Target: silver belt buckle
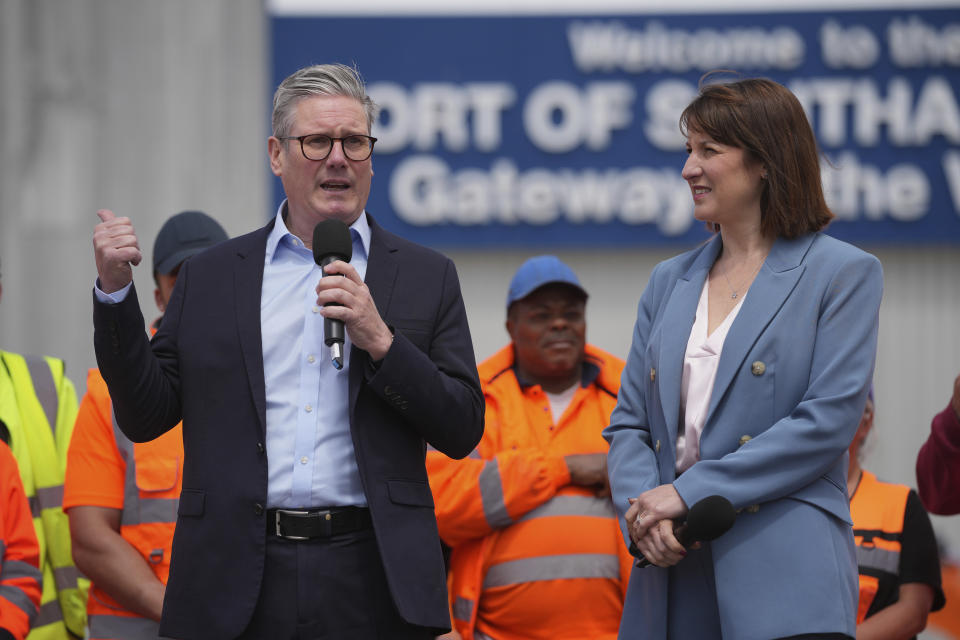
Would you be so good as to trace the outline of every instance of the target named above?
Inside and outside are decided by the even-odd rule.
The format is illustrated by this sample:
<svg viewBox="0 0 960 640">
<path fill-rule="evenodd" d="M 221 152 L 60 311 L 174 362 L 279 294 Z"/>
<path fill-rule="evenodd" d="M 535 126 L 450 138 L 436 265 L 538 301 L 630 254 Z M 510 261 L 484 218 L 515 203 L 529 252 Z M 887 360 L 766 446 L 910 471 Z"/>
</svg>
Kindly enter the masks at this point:
<svg viewBox="0 0 960 640">
<path fill-rule="evenodd" d="M 275 532 L 277 536 L 286 539 L 298 541 L 308 540 L 309 538 L 301 536 L 286 535 L 280 532 L 280 520 L 281 514 L 300 515 L 309 515 L 309 511 L 282 509 L 276 509 L 275 514 Z"/>
</svg>

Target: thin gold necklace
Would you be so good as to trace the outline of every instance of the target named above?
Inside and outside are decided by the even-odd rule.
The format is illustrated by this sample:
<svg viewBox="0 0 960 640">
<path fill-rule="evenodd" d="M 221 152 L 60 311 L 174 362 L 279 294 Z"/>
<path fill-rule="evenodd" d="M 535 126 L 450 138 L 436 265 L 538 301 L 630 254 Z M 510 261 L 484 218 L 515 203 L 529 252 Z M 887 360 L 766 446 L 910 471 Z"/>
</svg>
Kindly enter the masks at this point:
<svg viewBox="0 0 960 640">
<path fill-rule="evenodd" d="M 722 272 L 722 273 L 725 280 L 731 293 L 731 299 L 737 299 L 739 296 L 739 289 L 743 287 L 741 284 L 736 290 L 732 285 L 727 274 L 727 270 L 725 267 Z M 751 283 L 765 260 L 765 255 L 759 262 L 756 268 L 746 282 Z"/>
</svg>

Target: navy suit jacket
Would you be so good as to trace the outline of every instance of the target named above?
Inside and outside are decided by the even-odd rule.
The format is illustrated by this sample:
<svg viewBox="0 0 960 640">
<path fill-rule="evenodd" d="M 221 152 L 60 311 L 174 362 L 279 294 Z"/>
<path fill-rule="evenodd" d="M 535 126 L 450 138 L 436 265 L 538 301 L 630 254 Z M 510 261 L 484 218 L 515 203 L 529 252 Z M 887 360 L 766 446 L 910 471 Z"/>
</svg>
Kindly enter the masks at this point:
<svg viewBox="0 0 960 640">
<path fill-rule="evenodd" d="M 266 406 L 260 319 L 260 304 L 266 240 L 273 224 L 223 243 L 190 259 L 182 268 L 162 323 L 152 342 L 147 341 L 136 295 L 129 295 L 120 305 L 94 303 L 95 346 L 99 367 L 108 384 L 120 427 L 134 441 L 151 440 L 183 420 L 185 458 L 182 490 L 161 628 L 162 635 L 180 638 L 234 638 L 242 632 L 253 614 L 264 569 L 267 489 Z M 392 346 L 377 368 L 366 352 L 354 346 L 350 351 L 349 416 L 356 457 L 390 591 L 402 617 L 410 623 L 437 628 L 449 627 L 445 574 L 431 493 L 424 467 L 425 442 L 456 459 L 470 453 L 483 433 L 483 402 L 468 325 L 455 268 L 450 259 L 387 232 L 369 218 L 372 233 L 365 281 L 381 315 L 396 334 Z"/>
<path fill-rule="evenodd" d="M 722 637 L 757 640 L 818 632 L 842 632 L 855 636 L 858 580 L 846 487 L 847 449 L 859 424 L 875 362 L 883 274 L 877 258 L 823 234 L 810 234 L 792 240 L 778 239 L 756 277 L 725 340 L 700 443 L 700 460 L 677 478 L 675 448 L 680 421 L 683 360 L 702 287 L 721 249 L 721 237 L 656 266 L 640 302 L 634 336 L 611 425 L 603 432 L 611 444 L 608 465 L 614 503 L 623 518 L 631 498 L 657 486 L 672 483 L 688 507 L 713 493 L 727 497 L 740 512 L 732 529 L 711 544 Z M 666 639 L 671 616 L 692 615 L 704 607 L 692 598 L 668 603 L 666 568 L 633 569 L 621 623 L 620 638 Z"/>
</svg>

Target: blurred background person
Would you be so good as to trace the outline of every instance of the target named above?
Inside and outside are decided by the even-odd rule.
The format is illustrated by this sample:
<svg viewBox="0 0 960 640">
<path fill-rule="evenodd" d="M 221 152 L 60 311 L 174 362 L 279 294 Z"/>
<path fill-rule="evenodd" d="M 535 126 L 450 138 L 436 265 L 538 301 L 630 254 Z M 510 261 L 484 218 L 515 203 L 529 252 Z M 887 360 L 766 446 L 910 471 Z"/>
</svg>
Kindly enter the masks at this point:
<svg viewBox="0 0 960 640">
<path fill-rule="evenodd" d="M 875 406 L 871 389 L 855 435 L 849 449 L 850 461 L 847 483 L 859 572 L 859 599 L 856 636 L 858 640 L 904 640 L 913 638 L 926 627 L 928 614 L 944 607 L 937 543 L 929 518 L 915 491 L 904 485 L 882 482 L 872 473 L 863 469 L 860 464 L 865 442 L 873 427 Z"/>
<path fill-rule="evenodd" d="M 64 361 L 55 357 L 26 355 L 0 350 L 0 437 L 8 442 L 18 465 L 23 486 L 30 503 L 35 531 L 41 552 L 40 561 L 43 583 L 40 609 L 32 624 L 30 640 L 60 640 L 83 635 L 86 619 L 84 602 L 86 585 L 74 567 L 70 546 L 69 523 L 62 509 L 63 487 L 67 452 L 77 413 L 77 401 L 74 385 L 66 375 Z"/>
<path fill-rule="evenodd" d="M 930 435 L 919 451 L 916 464 L 916 472 L 919 495 L 925 507 L 932 513 L 943 515 L 952 515 L 960 513 L 960 375 L 954 381 L 953 392 L 950 402 L 947 407 L 933 418 Z"/>
<path fill-rule="evenodd" d="M 821 233 L 833 216 L 824 201 L 816 142 L 800 102 L 784 86 L 762 78 L 704 85 L 680 118 L 689 156 L 681 172 L 692 192 L 696 217 L 718 232 L 708 243 L 657 266 L 642 297 L 618 403 L 605 434 L 611 445 L 608 461 L 615 506 L 623 512 L 625 534 L 655 567 L 633 570 L 620 630 L 620 638 L 767 640 L 786 637 L 846 638 L 855 636 L 857 572 L 846 490 L 846 453 L 862 411 L 875 361 L 882 282 L 881 266 L 875 257 Z M 740 512 L 732 529 L 715 541 L 687 551 L 674 536 L 674 528 L 696 502 L 715 494 L 727 498 Z"/>
<path fill-rule="evenodd" d="M 17 465 L 4 437 L 0 433 L 0 640 L 23 640 L 38 612 L 41 599 L 42 574 L 39 568 L 39 547 L 30 512 L 30 506 L 25 494 Z"/>
<path fill-rule="evenodd" d="M 69 452 L 63 505 L 69 516 L 74 557 L 78 567 L 92 582 L 87 604 L 89 639 L 145 640 L 158 638 L 164 591 L 169 572 L 170 556 L 182 481 L 183 457 L 182 428 L 180 424 L 153 441 L 133 444 L 116 426 L 107 386 L 97 369 L 89 370 L 86 393 L 81 403 Z M 169 218 L 158 232 L 153 249 L 153 273 L 156 286 L 154 299 L 161 314 L 165 310 L 182 264 L 190 257 L 227 239 L 227 234 L 217 222 L 200 211 L 185 211 Z M 150 327 L 153 334 L 162 319 L 160 315 Z"/>
<path fill-rule="evenodd" d="M 454 627 L 466 640 L 545 639 L 615 639 L 631 560 L 619 536 L 617 520 L 606 482 L 606 443 L 600 435 L 615 404 L 623 360 L 586 343 L 586 293 L 572 269 L 554 256 L 542 255 L 525 261 L 513 276 L 507 296 L 506 330 L 512 341 L 478 367 L 486 401 L 485 433 L 476 450 L 464 460 L 452 460 L 437 451 L 428 451 L 427 462 L 441 536 L 450 547 L 451 597 Z"/>
</svg>

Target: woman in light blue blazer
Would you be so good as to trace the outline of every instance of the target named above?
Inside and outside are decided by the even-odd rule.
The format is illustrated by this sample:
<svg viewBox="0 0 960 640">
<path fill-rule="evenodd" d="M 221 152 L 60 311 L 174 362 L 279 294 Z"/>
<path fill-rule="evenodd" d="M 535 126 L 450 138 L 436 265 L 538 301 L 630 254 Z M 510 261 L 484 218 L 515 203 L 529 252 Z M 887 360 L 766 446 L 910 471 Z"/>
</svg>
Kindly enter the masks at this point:
<svg viewBox="0 0 960 640">
<path fill-rule="evenodd" d="M 854 637 L 858 587 L 857 570 L 846 490 L 847 450 L 858 424 L 874 366 L 883 273 L 875 257 L 821 233 L 833 216 L 823 198 L 815 138 L 799 102 L 786 88 L 769 80 L 751 79 L 704 86 L 680 118 L 689 153 L 682 174 L 691 187 L 696 217 L 717 232 L 710 242 L 657 265 L 643 294 L 617 406 L 604 433 L 610 444 L 608 466 L 614 501 L 622 516 L 624 536 L 653 566 L 633 569 L 620 629 L 621 639 L 736 640 Z M 739 511 L 733 528 L 712 542 L 684 550 L 673 528 L 700 499 L 721 494 Z"/>
</svg>

